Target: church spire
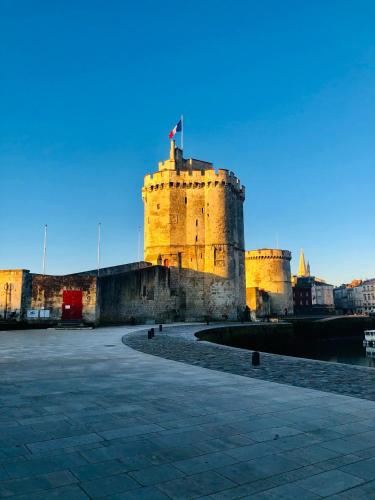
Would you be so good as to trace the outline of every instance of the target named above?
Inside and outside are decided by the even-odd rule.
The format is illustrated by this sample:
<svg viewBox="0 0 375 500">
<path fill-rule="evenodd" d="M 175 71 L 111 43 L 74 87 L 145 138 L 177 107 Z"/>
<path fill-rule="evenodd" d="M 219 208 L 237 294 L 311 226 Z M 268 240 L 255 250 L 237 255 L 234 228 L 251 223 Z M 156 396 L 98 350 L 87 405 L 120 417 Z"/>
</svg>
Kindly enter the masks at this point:
<svg viewBox="0 0 375 500">
<path fill-rule="evenodd" d="M 310 264 L 308 260 L 307 265 L 307 276 L 310 276 L 311 274 L 310 268 Z"/>
<path fill-rule="evenodd" d="M 308 274 L 305 261 L 304 252 L 302 248 L 301 251 L 299 261 L 298 277 L 306 277 Z"/>
</svg>

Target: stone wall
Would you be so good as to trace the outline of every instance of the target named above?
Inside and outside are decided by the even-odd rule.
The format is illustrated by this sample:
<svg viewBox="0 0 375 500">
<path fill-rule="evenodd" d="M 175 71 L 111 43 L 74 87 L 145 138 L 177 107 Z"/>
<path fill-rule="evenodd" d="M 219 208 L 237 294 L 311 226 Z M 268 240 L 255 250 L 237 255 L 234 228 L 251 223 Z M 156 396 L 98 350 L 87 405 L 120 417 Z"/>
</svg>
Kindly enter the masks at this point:
<svg viewBox="0 0 375 500">
<path fill-rule="evenodd" d="M 179 298 L 178 282 L 173 284 L 171 278 L 171 269 L 159 265 L 122 273 L 99 277 L 99 297 L 98 302 L 100 323 L 147 322 L 169 322 L 181 319 L 179 311 Z"/>
<path fill-rule="evenodd" d="M 25 303 L 27 299 L 25 292 L 25 284 L 29 271 L 20 269 L 14 270 L 0 270 L 0 319 L 13 320 L 21 320 L 24 316 Z"/>
<path fill-rule="evenodd" d="M 251 312 L 255 313 L 255 316 L 259 318 L 265 318 L 271 316 L 270 299 L 270 295 L 266 292 L 256 287 L 246 287 L 246 302 Z"/>
<path fill-rule="evenodd" d="M 164 323 L 174 321 L 203 321 L 208 318 L 217 320 L 230 319 L 236 319 L 244 310 L 238 310 L 229 280 L 210 274 L 182 268 L 159 266 L 154 266 L 128 272 L 99 277 L 98 284 L 98 311 L 100 323 L 147 322 Z"/>
<path fill-rule="evenodd" d="M 288 314 L 293 314 L 293 299 L 290 264 L 291 256 L 291 252 L 287 250 L 270 249 L 255 250 L 247 251 L 245 255 L 246 269 L 246 288 L 250 288 L 254 287 L 265 290 L 270 296 L 270 304 L 271 314 L 284 315 L 287 309 Z"/>
<path fill-rule="evenodd" d="M 71 275 L 57 276 L 34 274 L 31 277 L 31 293 L 29 297 L 29 301 L 28 308 L 34 310 L 49 310 L 49 320 L 54 321 L 59 321 L 62 315 L 63 295 L 63 290 L 82 290 L 83 305 L 82 316 L 85 323 L 95 324 L 98 319 L 96 308 L 97 298 L 97 278 L 94 276 L 89 276 Z"/>
</svg>

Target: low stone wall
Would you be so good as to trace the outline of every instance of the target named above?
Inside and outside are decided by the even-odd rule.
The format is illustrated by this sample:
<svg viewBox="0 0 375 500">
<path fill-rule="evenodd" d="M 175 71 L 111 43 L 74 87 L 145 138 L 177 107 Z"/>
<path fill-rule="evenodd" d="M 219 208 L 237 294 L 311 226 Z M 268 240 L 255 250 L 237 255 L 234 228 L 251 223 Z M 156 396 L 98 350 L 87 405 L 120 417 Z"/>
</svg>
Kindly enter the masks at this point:
<svg viewBox="0 0 375 500">
<path fill-rule="evenodd" d="M 342 316 L 340 317 L 328 317 L 317 320 L 311 319 L 301 319 L 297 318 L 288 320 L 292 323 L 295 332 L 298 337 L 302 336 L 307 339 L 322 338 L 328 338 L 352 336 L 362 336 L 365 329 L 375 329 L 375 317 L 357 316 Z"/>
<path fill-rule="evenodd" d="M 369 317 L 344 317 L 315 321 L 311 319 L 293 320 L 287 323 L 269 323 L 222 327 L 217 329 L 213 328 L 197 334 L 199 339 L 230 346 L 256 350 L 278 354 L 291 355 L 299 355 L 305 346 L 312 345 L 314 341 L 324 340 L 347 337 L 363 337 L 365 329 L 375 329 L 375 318 Z"/>
<path fill-rule="evenodd" d="M 265 324 L 255 324 L 239 326 L 233 326 L 229 325 L 224 327 L 213 328 L 196 333 L 198 339 L 225 345 L 242 348 L 250 348 L 255 350 L 270 351 L 280 344 L 284 346 L 288 345 L 292 346 L 295 339 L 295 333 L 293 329 L 293 325 L 286 323 L 269 323 Z"/>
</svg>

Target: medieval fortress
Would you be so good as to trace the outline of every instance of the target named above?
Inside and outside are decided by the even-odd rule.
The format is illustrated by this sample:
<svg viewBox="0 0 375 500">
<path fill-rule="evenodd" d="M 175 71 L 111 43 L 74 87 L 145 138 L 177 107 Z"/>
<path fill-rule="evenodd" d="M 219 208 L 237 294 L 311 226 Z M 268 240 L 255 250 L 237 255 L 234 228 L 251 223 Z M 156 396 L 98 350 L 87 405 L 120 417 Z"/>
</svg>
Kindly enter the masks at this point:
<svg viewBox="0 0 375 500">
<path fill-rule="evenodd" d="M 243 206 L 245 190 L 233 173 L 226 170 L 214 170 L 212 164 L 192 159 L 187 160 L 183 159 L 181 150 L 171 141 L 170 159 L 159 164 L 159 171 L 145 177 L 142 193 L 144 205 L 144 261 L 185 270 L 185 281 L 183 295 L 186 299 L 186 310 L 197 310 L 208 316 L 224 314 L 233 319 L 237 318 L 239 311 L 245 305 L 244 260 L 244 237 Z"/>
<path fill-rule="evenodd" d="M 203 320 L 243 319 L 251 313 L 260 316 L 293 313 L 293 302 L 290 266 L 291 254 L 288 250 L 268 249 L 245 251 L 243 205 L 245 198 L 245 189 L 233 172 L 223 169 L 215 170 L 211 163 L 194 159 L 183 159 L 182 150 L 171 140 L 168 160 L 159 163 L 157 172 L 145 176 L 142 191 L 144 207 L 144 261 L 62 276 L 35 274 L 23 269 L 0 271 L 0 313 L 1 317 L 36 321 L 80 320 L 89 323 L 192 321 Z M 6 288 L 7 294 L 1 293 Z"/>
</svg>

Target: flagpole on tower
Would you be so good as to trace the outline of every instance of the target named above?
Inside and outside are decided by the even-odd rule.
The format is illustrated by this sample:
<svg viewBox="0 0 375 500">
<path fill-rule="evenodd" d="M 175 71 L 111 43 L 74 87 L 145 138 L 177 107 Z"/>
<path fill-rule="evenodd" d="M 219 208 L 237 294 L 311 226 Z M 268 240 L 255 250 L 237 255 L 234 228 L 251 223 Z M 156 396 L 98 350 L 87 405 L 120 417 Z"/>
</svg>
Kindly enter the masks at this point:
<svg viewBox="0 0 375 500">
<path fill-rule="evenodd" d="M 181 148 L 182 152 L 184 148 L 184 130 L 183 115 L 181 115 Z"/>
</svg>

